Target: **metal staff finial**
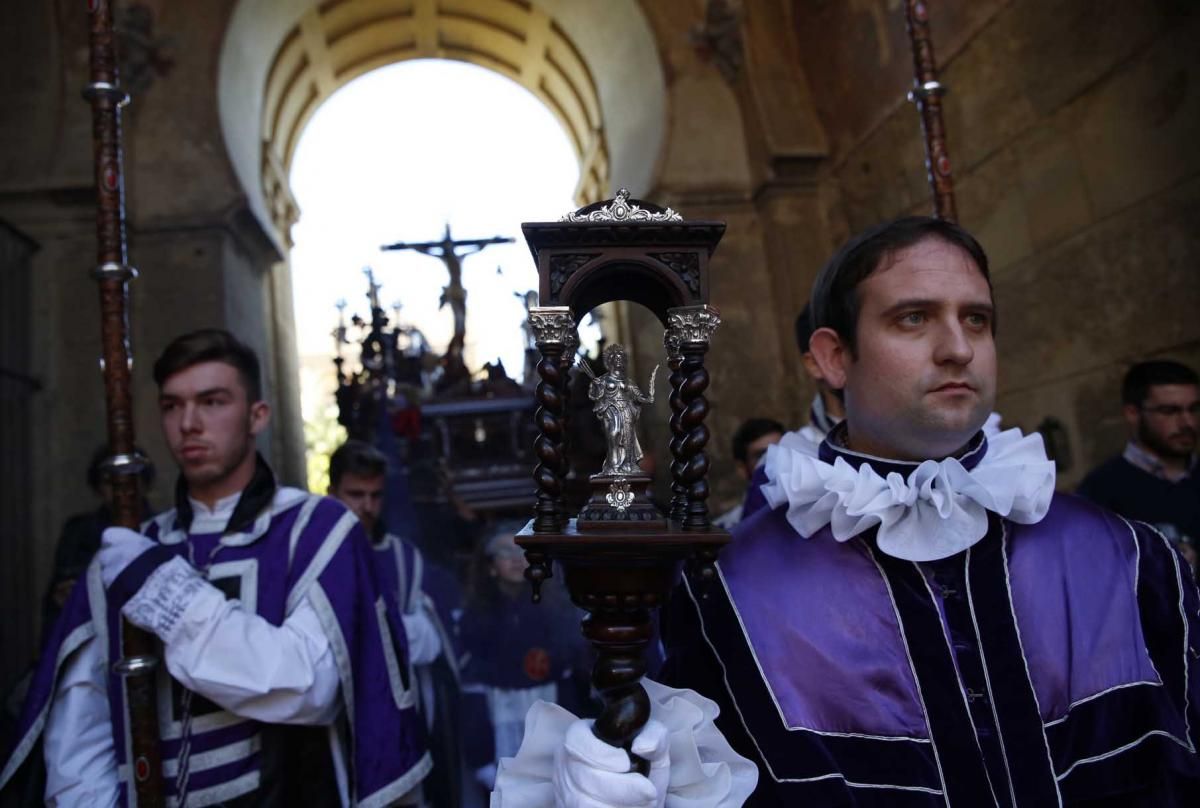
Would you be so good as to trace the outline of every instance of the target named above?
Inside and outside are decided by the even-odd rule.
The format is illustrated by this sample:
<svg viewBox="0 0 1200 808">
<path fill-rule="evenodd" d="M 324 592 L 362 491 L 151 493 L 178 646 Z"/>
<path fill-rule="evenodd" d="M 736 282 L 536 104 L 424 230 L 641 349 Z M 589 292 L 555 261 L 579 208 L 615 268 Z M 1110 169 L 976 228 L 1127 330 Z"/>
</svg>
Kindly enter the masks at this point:
<svg viewBox="0 0 1200 808">
<path fill-rule="evenodd" d="M 110 456 L 104 464 L 112 479 L 114 525 L 137 529 L 140 522 L 139 474 L 145 462 L 135 450 L 131 385 L 132 360 L 128 331 L 128 282 L 138 274 L 126 259 L 125 219 L 120 110 L 129 99 L 119 85 L 110 0 L 89 0 L 90 24 L 90 81 L 83 93 L 92 107 L 94 168 L 97 193 L 97 264 L 92 273 L 100 291 L 102 359 Z M 131 765 L 138 806 L 163 807 L 162 766 L 154 673 L 158 663 L 155 637 L 123 620 L 123 656 L 113 668 L 123 678 L 130 717 Z"/>
<path fill-rule="evenodd" d="M 957 214 L 953 186 L 952 168 L 947 149 L 942 111 L 942 97 L 946 92 L 946 87 L 938 81 L 937 68 L 925 0 L 905 0 L 907 28 L 912 48 L 914 71 L 914 86 L 907 97 L 917 105 L 920 114 L 925 141 L 927 174 L 933 195 L 935 216 L 950 221 L 957 221 Z"/>
</svg>

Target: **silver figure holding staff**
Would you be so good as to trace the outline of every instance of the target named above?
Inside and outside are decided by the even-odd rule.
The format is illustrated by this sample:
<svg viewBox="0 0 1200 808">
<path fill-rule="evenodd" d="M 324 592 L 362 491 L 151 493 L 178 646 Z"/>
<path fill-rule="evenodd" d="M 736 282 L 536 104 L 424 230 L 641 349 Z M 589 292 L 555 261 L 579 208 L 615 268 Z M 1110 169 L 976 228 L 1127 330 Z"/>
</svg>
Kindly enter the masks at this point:
<svg viewBox="0 0 1200 808">
<path fill-rule="evenodd" d="M 655 366 L 649 381 L 649 395 L 642 392 L 627 376 L 628 356 L 624 346 L 613 343 L 603 350 L 603 362 L 606 372 L 597 378 L 585 361 L 579 363 L 591 378 L 588 394 L 593 404 L 593 411 L 603 424 L 607 446 L 607 454 L 600 475 L 605 476 L 639 475 L 643 473 L 639 464 L 643 456 L 636 430 L 642 406 L 654 404 L 654 385 L 659 366 Z"/>
</svg>

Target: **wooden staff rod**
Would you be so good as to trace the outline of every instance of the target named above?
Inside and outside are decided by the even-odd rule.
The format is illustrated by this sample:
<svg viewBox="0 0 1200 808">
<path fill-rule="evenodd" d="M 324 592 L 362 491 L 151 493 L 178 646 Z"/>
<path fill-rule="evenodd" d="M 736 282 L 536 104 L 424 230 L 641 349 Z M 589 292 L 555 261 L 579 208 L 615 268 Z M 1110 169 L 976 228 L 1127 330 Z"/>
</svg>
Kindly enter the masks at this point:
<svg viewBox="0 0 1200 808">
<path fill-rule="evenodd" d="M 138 273 L 127 263 L 120 116 L 120 109 L 129 99 L 119 85 L 110 0 L 87 0 L 90 17 L 90 81 L 83 94 L 92 107 L 95 182 L 97 193 L 97 264 L 91 273 L 98 283 L 101 313 L 102 369 L 105 392 L 110 455 L 104 466 L 112 479 L 114 524 L 137 530 L 140 519 L 139 473 L 146 461 L 136 453 L 133 423 L 127 285 Z M 161 808 L 164 804 L 155 682 L 157 644 L 154 636 L 125 621 L 123 629 L 123 657 L 113 668 L 124 680 L 132 743 L 134 785 L 139 808 Z"/>
<path fill-rule="evenodd" d="M 905 0 L 907 28 L 911 44 L 914 68 L 914 86 L 908 97 L 916 104 L 920 113 L 925 141 L 927 174 L 933 195 L 935 216 L 952 222 L 957 220 L 953 183 L 952 168 L 946 145 L 945 130 L 942 114 L 942 97 L 947 89 L 938 81 L 936 60 L 929 28 L 928 11 L 924 0 Z"/>
</svg>

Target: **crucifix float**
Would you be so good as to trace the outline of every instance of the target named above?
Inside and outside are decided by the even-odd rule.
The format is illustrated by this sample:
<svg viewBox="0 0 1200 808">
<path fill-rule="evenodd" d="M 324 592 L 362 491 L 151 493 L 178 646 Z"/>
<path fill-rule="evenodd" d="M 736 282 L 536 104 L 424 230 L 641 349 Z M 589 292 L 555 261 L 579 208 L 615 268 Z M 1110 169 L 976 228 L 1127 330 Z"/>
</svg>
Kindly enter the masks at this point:
<svg viewBox="0 0 1200 808">
<path fill-rule="evenodd" d="M 480 252 L 488 246 L 515 242 L 514 238 L 498 236 L 488 238 L 455 240 L 452 236 L 449 224 L 447 223 L 444 238 L 439 241 L 417 242 L 399 242 L 381 246 L 382 251 L 411 250 L 442 259 L 450 276 L 449 283 L 444 287 L 440 303 L 444 307 L 448 302 L 454 317 L 454 333 L 442 362 L 445 372 L 444 382 L 448 384 L 469 375 L 463 357 L 465 339 L 466 291 L 462 283 L 462 258 Z"/>
</svg>

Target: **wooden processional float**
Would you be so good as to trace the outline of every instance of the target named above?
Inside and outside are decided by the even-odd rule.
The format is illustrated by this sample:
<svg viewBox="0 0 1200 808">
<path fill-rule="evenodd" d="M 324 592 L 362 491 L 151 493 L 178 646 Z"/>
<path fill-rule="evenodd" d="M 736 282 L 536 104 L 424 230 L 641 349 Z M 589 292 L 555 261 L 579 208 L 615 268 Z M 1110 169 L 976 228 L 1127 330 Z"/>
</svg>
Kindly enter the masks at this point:
<svg viewBox="0 0 1200 808">
<path fill-rule="evenodd" d="M 665 603 L 683 564 L 697 580 L 713 580 L 717 550 L 729 540 L 728 532 L 711 526 L 708 510 L 707 403 L 704 394 L 710 380 L 703 361 L 720 318 L 708 300 L 708 264 L 726 226 L 720 222 L 683 220 L 675 211 L 630 198 L 624 189 L 613 199 L 587 206 L 553 223 L 525 223 L 522 228 L 539 272 L 539 306 L 530 309 L 529 319 L 539 353 L 534 477 L 537 487 L 534 517 L 515 539 L 525 552 L 535 603 L 554 562 L 561 568 L 572 602 L 588 613 L 581 628 L 599 655 L 591 678 L 605 705 L 593 728 L 599 739 L 627 749 L 649 718 L 650 702 L 639 681 L 646 671 L 645 652 L 652 635 L 651 610 Z M 670 371 L 670 413 L 672 496 L 668 513 L 661 513 L 647 496 L 651 478 L 641 470 L 637 426 L 642 409 L 653 404 L 653 377 L 644 393 L 626 373 L 627 355 L 619 344 L 605 348 L 603 375 L 576 366 L 577 326 L 582 317 L 601 304 L 623 300 L 642 304 L 663 324 L 666 363 Z M 602 471 L 590 478 L 591 497 L 578 514 L 567 512 L 563 484 L 569 472 L 566 414 L 570 372 L 588 372 L 588 393 L 605 431 L 607 453 Z M 646 764 L 634 756 L 640 771 Z"/>
</svg>

